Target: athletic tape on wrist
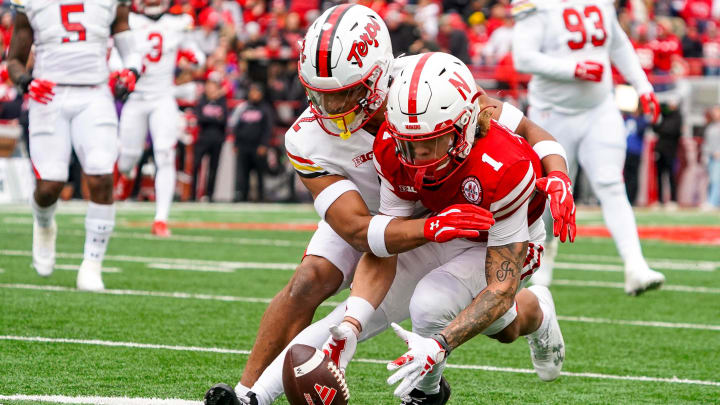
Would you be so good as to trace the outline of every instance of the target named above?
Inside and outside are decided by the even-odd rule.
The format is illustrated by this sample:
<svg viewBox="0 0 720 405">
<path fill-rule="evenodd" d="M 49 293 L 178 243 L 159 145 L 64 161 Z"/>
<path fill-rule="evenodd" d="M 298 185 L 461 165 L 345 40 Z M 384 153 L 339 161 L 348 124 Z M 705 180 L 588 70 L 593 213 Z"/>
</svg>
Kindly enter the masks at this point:
<svg viewBox="0 0 720 405">
<path fill-rule="evenodd" d="M 514 132 L 516 131 L 524 115 L 520 110 L 511 104 L 505 102 L 503 104 L 500 116 L 498 122 Z"/>
<path fill-rule="evenodd" d="M 567 158 L 565 150 L 561 144 L 555 141 L 545 140 L 539 142 L 533 146 L 534 151 L 535 151 L 541 160 L 545 157 L 549 155 L 558 155 L 562 157 L 565 161 L 569 169 Z"/>
<path fill-rule="evenodd" d="M 361 327 L 362 331 L 370 320 L 370 319 L 375 311 L 375 308 L 368 301 L 361 297 L 355 296 L 349 296 L 346 302 L 346 308 L 345 317 L 350 317 L 358 321 Z"/>
<path fill-rule="evenodd" d="M 394 217 L 383 215 L 374 215 L 370 221 L 367 234 L 368 240 L 368 244 L 373 254 L 378 257 L 389 257 L 393 255 L 387 251 L 385 240 L 385 230 L 389 223 Z"/>
<path fill-rule="evenodd" d="M 357 191 L 359 194 L 359 190 L 355 184 L 349 180 L 341 180 L 328 186 L 317 195 L 314 201 L 314 206 L 321 219 L 325 219 L 326 212 L 333 203 L 344 193 L 350 191 Z"/>
</svg>

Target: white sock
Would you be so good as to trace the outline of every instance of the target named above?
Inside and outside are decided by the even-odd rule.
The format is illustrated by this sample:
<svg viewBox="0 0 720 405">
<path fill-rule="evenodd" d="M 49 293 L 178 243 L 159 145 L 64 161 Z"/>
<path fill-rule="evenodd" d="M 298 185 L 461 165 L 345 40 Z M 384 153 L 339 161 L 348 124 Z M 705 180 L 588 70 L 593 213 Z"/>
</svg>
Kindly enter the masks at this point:
<svg viewBox="0 0 720 405">
<path fill-rule="evenodd" d="M 250 387 L 246 387 L 239 382 L 238 383 L 234 389 L 234 390 L 238 397 L 241 397 L 247 394 L 251 389 Z"/>
<path fill-rule="evenodd" d="M 286 352 L 288 347 L 298 343 L 305 344 L 320 349 L 330 336 L 329 328 L 334 325 L 338 325 L 342 321 L 345 311 L 344 303 L 339 305 L 329 314 L 324 318 L 310 325 L 294 338 L 290 343 L 273 361 L 265 370 L 251 389 L 257 396 L 259 405 L 269 405 L 284 392 L 282 378 L 283 365 Z"/>
<path fill-rule="evenodd" d="M 170 206 L 173 200 L 176 182 L 175 157 L 175 150 L 168 150 L 170 151 L 156 152 L 156 164 L 155 183 L 156 213 L 155 220 L 160 221 L 167 222 L 169 215 Z"/>
<path fill-rule="evenodd" d="M 103 260 L 107 247 L 115 222 L 115 204 L 106 205 L 89 202 L 85 219 L 86 237 L 84 249 L 84 258 L 99 261 Z"/>
<path fill-rule="evenodd" d="M 375 312 L 375 308 L 368 301 L 361 297 L 351 295 L 346 301 L 346 305 L 345 316 L 357 320 L 361 327 L 363 331 Z"/>
<path fill-rule="evenodd" d="M 57 206 L 57 202 L 54 203 L 47 207 L 40 207 L 37 203 L 33 195 L 31 198 L 31 205 L 34 219 L 38 224 L 41 228 L 47 228 L 51 226 L 54 216 L 55 211 Z"/>
<path fill-rule="evenodd" d="M 543 302 L 535 292 L 534 289 L 539 287 L 533 286 L 526 288 L 535 295 L 538 300 L 538 305 L 541 310 L 543 315 L 543 319 L 540 325 L 537 330 L 527 335 L 530 336 L 534 335 L 541 331 L 547 329 L 549 322 L 549 318 L 547 315 L 547 310 L 543 304 Z M 541 289 L 545 287 L 540 286 Z"/>
<path fill-rule="evenodd" d="M 630 204 L 627 197 L 623 183 L 616 183 L 612 185 L 604 185 L 596 187 L 596 193 L 601 203 L 605 223 L 609 230 L 615 242 L 618 251 L 625 263 L 630 263 L 637 266 L 648 266 L 643 256 L 639 240 L 635 218 Z"/>
</svg>

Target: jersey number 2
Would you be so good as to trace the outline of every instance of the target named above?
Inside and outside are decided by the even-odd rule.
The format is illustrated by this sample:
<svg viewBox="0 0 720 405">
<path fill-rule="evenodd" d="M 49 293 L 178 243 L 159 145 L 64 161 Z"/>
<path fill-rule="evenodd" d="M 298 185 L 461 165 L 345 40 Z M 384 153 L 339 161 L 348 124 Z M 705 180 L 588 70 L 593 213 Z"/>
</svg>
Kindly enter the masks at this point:
<svg viewBox="0 0 720 405">
<path fill-rule="evenodd" d="M 572 33 L 580 33 L 580 40 L 568 40 L 568 46 L 573 50 L 583 49 L 587 41 L 587 34 L 583 18 L 579 12 L 572 8 L 568 8 L 563 11 L 563 18 L 566 28 Z M 596 47 L 600 47 L 605 43 L 607 36 L 604 25 L 602 11 L 595 5 L 590 5 L 585 8 L 583 12 L 585 18 L 590 18 L 594 23 L 594 30 L 591 35 L 591 43 Z"/>
<path fill-rule="evenodd" d="M 146 54 L 147 60 L 151 62 L 156 63 L 162 59 L 163 38 L 161 34 L 157 32 L 151 32 L 148 36 L 148 40 L 152 42 L 152 46 L 151 51 Z"/>
<path fill-rule="evenodd" d="M 66 36 L 62 38 L 62 43 L 85 41 L 86 39 L 86 29 L 80 22 L 69 22 L 69 15 L 72 13 L 80 13 L 84 12 L 84 3 L 77 3 L 75 4 L 66 4 L 60 5 L 61 20 L 65 29 L 68 33 L 73 32 L 77 33 L 77 39 L 72 39 Z"/>
</svg>

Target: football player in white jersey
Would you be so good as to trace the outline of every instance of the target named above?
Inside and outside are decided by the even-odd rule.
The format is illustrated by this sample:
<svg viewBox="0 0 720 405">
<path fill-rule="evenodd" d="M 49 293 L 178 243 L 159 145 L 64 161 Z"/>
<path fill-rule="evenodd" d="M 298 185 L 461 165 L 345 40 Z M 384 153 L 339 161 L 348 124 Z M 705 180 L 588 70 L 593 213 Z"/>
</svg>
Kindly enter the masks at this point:
<svg viewBox="0 0 720 405">
<path fill-rule="evenodd" d="M 361 5 L 345 4 L 328 9 L 310 27 L 306 35 L 298 67 L 301 80 L 306 88 L 311 105 L 287 132 L 285 145 L 291 162 L 312 194 L 321 220 L 306 250 L 306 255 L 286 287 L 275 296 L 263 316 L 256 340 L 241 380 L 236 389 L 242 401 L 249 403 L 266 403 L 278 394 L 278 383 L 282 370 L 282 349 L 310 323 L 318 305 L 327 298 L 349 286 L 363 252 L 371 252 L 367 229 L 380 204 L 380 185 L 372 160 L 373 141 L 384 120 L 383 114 L 392 68 L 401 69 L 402 60 L 393 62 L 388 30 L 381 18 L 373 11 Z M 565 166 L 562 149 L 549 134 L 528 120 L 516 108 L 480 94 L 481 104 L 494 107 L 494 117 L 538 146 L 546 172 L 564 176 Z M 403 223 L 379 221 L 374 229 L 383 230 L 388 251 L 401 252 L 433 240 L 434 232 L 424 233 L 423 224 L 430 223 L 423 220 Z M 207 404 L 239 403 L 231 387 L 220 384 L 207 391 L 205 399 Z M 376 310 L 366 299 L 348 299 L 348 314 L 372 312 Z M 381 271 L 375 275 L 364 273 L 379 284 L 387 285 L 387 278 L 394 275 Z M 329 337 L 326 327 L 319 335 L 303 336 L 320 345 Z M 474 83 L 464 83 L 468 97 L 477 92 Z M 574 218 L 569 214 L 562 219 L 569 229 L 574 227 Z M 449 239 L 461 237 L 463 229 L 459 227 Z M 335 323 L 341 321 L 345 312 L 341 309 Z M 385 296 L 387 286 L 376 293 Z M 564 203 L 573 205 L 570 194 Z M 439 254 L 427 259 L 433 264 Z M 362 282 L 371 290 L 373 282 Z M 265 382 L 257 381 L 262 372 Z"/>
<path fill-rule="evenodd" d="M 77 278 L 77 287 L 82 290 L 103 290 L 104 286 L 101 275 L 102 261 L 115 223 L 115 209 L 112 193 L 112 173 L 117 154 L 117 114 L 108 84 L 107 44 L 112 34 L 126 68 L 116 74 L 118 91 L 132 91 L 140 66 L 140 55 L 135 52 L 132 36 L 128 29 L 129 0 L 100 0 L 89 2 L 70 0 L 47 1 L 41 0 L 12 0 L 16 13 L 8 58 L 9 75 L 22 91 L 29 95 L 29 137 L 30 155 L 37 181 L 31 203 L 34 217 L 33 234 L 33 265 L 40 276 L 49 276 L 53 271 L 57 230 L 54 214 L 59 194 L 68 177 L 68 169 L 72 148 L 76 152 L 88 182 L 90 197 L 85 221 L 86 235 L 83 260 Z M 29 72 L 26 65 L 33 44 L 35 49 L 33 71 Z"/>
<path fill-rule="evenodd" d="M 190 34 L 193 22 L 192 17 L 186 14 L 175 15 L 168 13 L 169 0 L 138 0 L 135 4 L 136 13 L 130 13 L 129 22 L 138 49 L 143 56 L 143 66 L 142 75 L 123 107 L 120 119 L 120 152 L 118 161 L 119 179 L 115 196 L 119 200 L 127 199 L 132 188 L 132 172 L 141 156 L 149 128 L 153 143 L 154 161 L 156 166 L 155 181 L 156 213 L 151 232 L 159 237 L 171 236 L 167 224 L 170 207 L 174 194 L 176 174 L 175 161 L 175 147 L 178 134 L 177 120 L 179 112 L 174 93 L 174 74 L 178 55 L 197 65 L 204 65 L 205 55 L 196 45 Z"/>
<path fill-rule="evenodd" d="M 566 150 L 571 174 L 575 174 L 578 163 L 588 175 L 594 191 L 601 203 L 605 222 L 625 263 L 625 292 L 633 296 L 661 286 L 665 279 L 663 275 L 649 268 L 642 253 L 633 212 L 625 191 L 623 173 L 626 145 L 623 120 L 614 102 L 611 63 L 638 92 L 645 114 L 651 114 L 653 123 L 657 120 L 659 112 L 657 100 L 630 42 L 618 23 L 614 2 L 609 0 L 515 0 L 512 4 L 516 22 L 513 35 L 513 55 L 518 71 L 534 74 L 528 86 L 529 117 L 556 137 Z M 550 284 L 557 245 L 549 242 L 548 249 L 540 271 L 533 278 L 533 282 L 546 286 Z"/>
</svg>

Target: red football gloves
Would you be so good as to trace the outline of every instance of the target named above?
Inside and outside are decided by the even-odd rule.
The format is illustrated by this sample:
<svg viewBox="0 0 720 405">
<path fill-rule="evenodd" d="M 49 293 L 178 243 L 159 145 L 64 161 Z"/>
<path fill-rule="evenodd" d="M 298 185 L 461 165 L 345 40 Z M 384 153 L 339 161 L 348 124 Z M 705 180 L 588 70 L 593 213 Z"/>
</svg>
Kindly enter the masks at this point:
<svg viewBox="0 0 720 405">
<path fill-rule="evenodd" d="M 602 79 L 604 68 L 603 64 L 597 62 L 591 61 L 578 62 L 575 69 L 575 77 L 580 80 L 590 81 L 595 82 L 600 82 Z"/>
<path fill-rule="evenodd" d="M 640 96 L 640 100 L 643 112 L 647 116 L 651 117 L 651 124 L 657 123 L 660 113 L 660 109 L 658 101 L 655 94 L 653 92 L 649 92 L 644 94 Z"/>
<path fill-rule="evenodd" d="M 23 94 L 28 94 L 29 97 L 39 103 L 46 104 L 51 101 L 55 93 L 53 91 L 55 83 L 47 80 L 35 79 L 28 75 L 23 75 L 18 80 L 18 86 Z"/>
<path fill-rule="evenodd" d="M 110 73 L 109 85 L 115 98 L 119 100 L 125 101 L 131 92 L 134 91 L 139 74 L 135 69 L 124 69 Z"/>
<path fill-rule="evenodd" d="M 553 234 L 563 242 L 567 239 L 571 242 L 575 240 L 576 230 L 575 216 L 576 210 L 573 196 L 571 192 L 571 181 L 565 173 L 558 171 L 552 171 L 545 177 L 536 180 L 536 188 L 547 195 L 547 197 L 550 202 L 550 209 L 554 221 L 553 230 Z"/>
<path fill-rule="evenodd" d="M 487 230 L 495 223 L 491 212 L 475 205 L 469 204 L 456 204 L 447 208 L 437 215 L 427 219 L 424 226 L 424 236 L 428 241 L 443 243 L 458 238 L 475 238 L 479 236 L 481 231 Z"/>
</svg>

